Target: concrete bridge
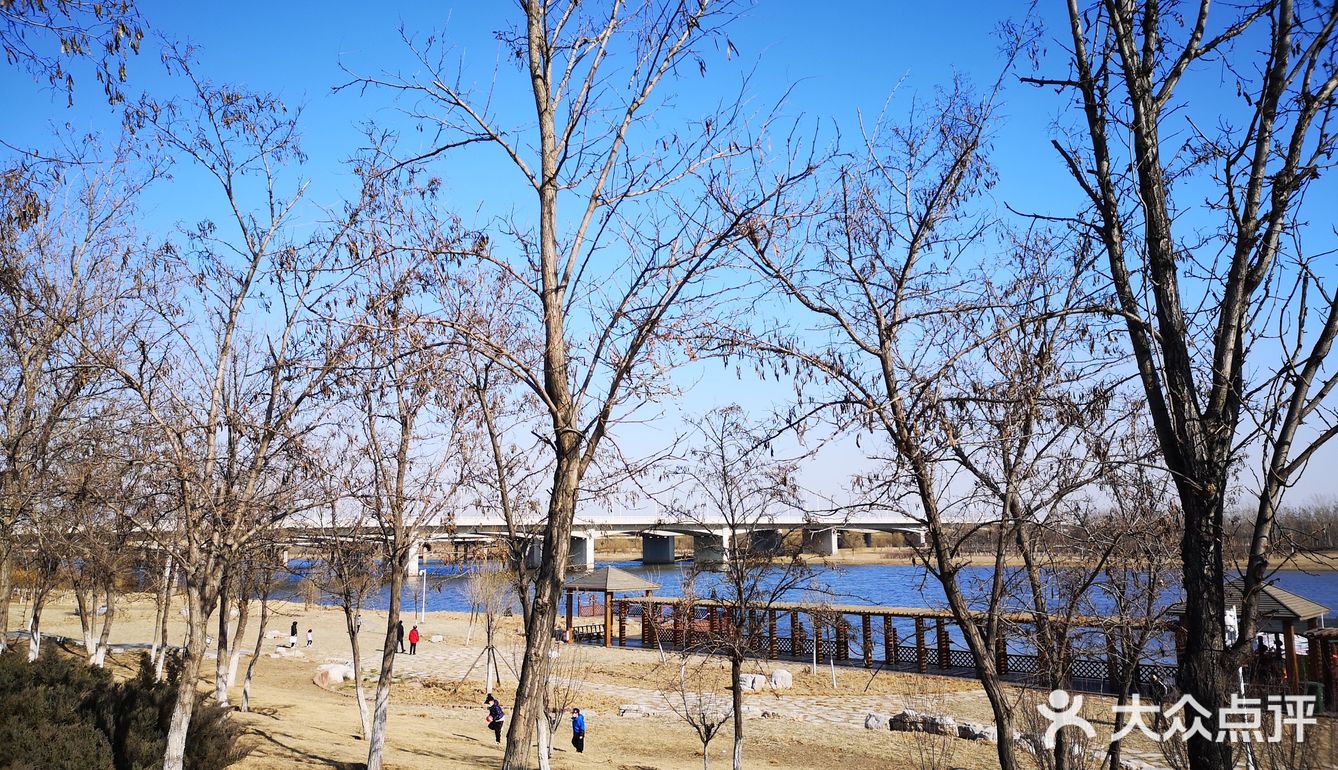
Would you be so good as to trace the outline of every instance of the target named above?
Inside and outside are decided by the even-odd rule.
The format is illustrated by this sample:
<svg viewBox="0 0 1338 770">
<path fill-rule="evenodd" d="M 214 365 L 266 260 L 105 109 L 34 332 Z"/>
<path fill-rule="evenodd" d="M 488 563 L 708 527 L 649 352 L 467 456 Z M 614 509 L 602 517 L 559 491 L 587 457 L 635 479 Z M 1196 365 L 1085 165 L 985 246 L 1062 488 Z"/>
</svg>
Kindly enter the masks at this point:
<svg viewBox="0 0 1338 770">
<path fill-rule="evenodd" d="M 593 569 L 595 565 L 595 544 L 600 537 L 641 537 L 643 564 L 672 564 L 675 560 L 675 537 L 686 536 L 693 538 L 693 560 L 705 564 L 719 563 L 728 557 L 730 549 L 739 537 L 746 536 L 779 549 L 787 533 L 802 532 L 804 551 L 823 556 L 834 556 L 839 550 L 839 535 L 843 532 L 861 533 L 868 537 L 877 532 L 901 532 L 907 535 L 912 544 L 924 545 L 925 529 L 921 522 L 889 511 L 859 514 L 839 519 L 826 520 L 798 513 L 788 516 L 779 516 L 745 527 L 732 527 L 723 522 L 671 520 L 630 515 L 577 516 L 571 536 L 569 567 L 576 570 Z M 506 526 L 493 518 L 460 519 L 450 525 L 421 527 L 406 572 L 415 576 L 434 550 L 441 552 L 462 543 L 491 543 L 509 538 Z M 541 557 L 542 531 L 539 525 L 524 527 L 519 537 L 529 541 L 525 557 L 534 565 Z M 293 543 L 320 539 L 319 528 L 289 527 L 288 533 Z"/>
</svg>

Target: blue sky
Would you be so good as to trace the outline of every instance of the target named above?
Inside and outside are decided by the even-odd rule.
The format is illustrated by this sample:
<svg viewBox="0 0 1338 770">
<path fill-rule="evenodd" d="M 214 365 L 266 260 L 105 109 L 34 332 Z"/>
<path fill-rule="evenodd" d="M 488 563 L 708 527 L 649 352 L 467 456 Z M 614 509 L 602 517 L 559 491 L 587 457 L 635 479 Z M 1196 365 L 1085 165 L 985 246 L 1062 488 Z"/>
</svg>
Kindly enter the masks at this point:
<svg viewBox="0 0 1338 770">
<path fill-rule="evenodd" d="M 398 30 L 420 38 L 435 31 L 479 87 L 485 87 L 498 66 L 504 78 L 517 76 L 493 34 L 515 10 L 511 2 L 412 3 L 294 2 L 175 3 L 141 2 L 142 13 L 154 32 L 198 46 L 199 72 L 207 78 L 279 94 L 289 104 L 303 108 L 303 144 L 310 160 L 297 172 L 310 183 L 305 217 L 312 222 L 353 192 L 344 162 L 361 144 L 360 125 L 370 121 L 401 128 L 409 127 L 385 92 L 331 91 L 354 73 L 368 75 L 415 68 Z M 839 131 L 849 146 L 858 138 L 860 114 L 872 121 L 895 91 L 894 111 L 916 96 L 932 99 L 932 90 L 959 72 L 985 87 L 996 78 L 1002 65 L 995 30 L 1004 17 L 1027 14 L 1025 3 L 757 2 L 728 33 L 739 56 L 710 56 L 706 78 L 692 74 L 680 83 L 675 101 L 686 114 L 702 101 L 730 93 L 751 72 L 750 96 L 761 106 L 792 90 L 786 114 L 820 120 L 830 136 Z M 1078 193 L 1049 143 L 1053 124 L 1066 102 L 1051 91 L 1012 83 L 1006 88 L 993 158 L 1001 174 L 994 205 L 1010 204 L 1022 210 L 1070 213 Z M 6 106 L 0 121 L 0 138 L 19 146 L 42 146 L 53 127 L 68 123 L 77 131 L 112 132 L 119 121 L 119 110 L 107 106 L 90 74 L 76 67 L 80 81 L 74 108 L 66 108 L 64 92 L 52 92 L 11 67 L 0 67 L 0 93 Z M 445 202 L 472 224 L 481 224 L 521 203 L 517 177 L 498 172 L 497 156 L 488 150 L 454 154 L 439 167 L 446 183 Z M 146 225 L 164 232 L 178 221 L 194 222 L 215 213 L 213 194 L 198 177 L 183 169 L 170 184 L 157 187 L 146 210 Z M 141 54 L 129 63 L 130 88 L 168 96 L 179 88 L 157 60 L 157 41 L 152 32 Z M 722 378 L 718 364 L 682 377 L 698 384 L 685 408 L 695 411 L 730 399 L 740 389 L 732 374 Z M 1054 53 L 1062 53 L 1053 36 L 1064 31 L 1061 2 L 1040 3 Z M 848 468 L 847 449 L 817 466 L 812 479 L 823 484 Z M 749 394 L 781 400 L 791 394 L 789 386 L 749 384 Z M 1333 488 L 1313 471 L 1298 491 L 1300 497 Z M 527 93 L 512 90 L 513 104 L 500 103 L 499 111 L 524 116 Z M 1064 66 L 1056 57 L 1048 72 L 1061 75 Z"/>
<path fill-rule="evenodd" d="M 301 174 L 311 181 L 313 199 L 330 203 L 347 184 L 342 163 L 359 145 L 362 122 L 403 123 L 386 93 L 331 92 L 333 87 L 349 80 L 346 70 L 367 75 L 415 67 L 400 39 L 399 26 L 418 38 L 437 31 L 479 85 L 486 85 L 503 53 L 492 32 L 509 23 L 510 2 L 433 3 L 241 2 L 223 4 L 144 2 L 141 10 L 154 31 L 197 46 L 201 72 L 208 77 L 275 93 L 304 110 L 304 146 L 310 159 Z M 690 110 L 694 97 L 727 94 L 752 70 L 751 92 L 759 105 L 772 102 L 793 86 L 787 112 L 820 120 L 854 140 L 861 111 L 871 121 L 896 88 L 898 105 L 917 93 L 926 98 L 956 70 L 987 84 L 996 77 L 1001 64 L 993 30 L 1006 12 L 1023 13 L 1023 4 L 957 3 L 949 14 L 935 3 L 833 3 L 824 8 L 809 2 L 763 2 L 749 9 L 728 34 L 740 55 L 709 59 L 707 78 L 687 77 L 676 100 Z M 100 101 L 98 85 L 85 75 L 73 108 L 66 108 L 64 94 L 44 89 L 21 72 L 0 68 L 0 91 L 6 98 L 3 138 L 21 146 L 42 143 L 52 124 L 71 123 L 77 131 L 111 129 L 117 112 Z M 1053 98 L 1022 85 L 1010 88 L 999 143 L 1010 151 L 998 158 L 1002 167 L 1034 170 L 1037 159 L 1061 173 L 1041 130 L 1059 106 Z M 514 192 L 483 152 L 452 157 L 446 167 L 448 192 L 465 212 L 481 200 L 508 199 Z M 157 60 L 155 39 L 130 64 L 130 87 L 164 95 L 176 89 Z M 1007 198 L 1038 199 L 1049 188 L 1032 173 L 1004 173 Z M 179 187 L 166 201 L 182 202 Z M 514 66 L 502 61 L 503 74 L 514 73 Z"/>
</svg>

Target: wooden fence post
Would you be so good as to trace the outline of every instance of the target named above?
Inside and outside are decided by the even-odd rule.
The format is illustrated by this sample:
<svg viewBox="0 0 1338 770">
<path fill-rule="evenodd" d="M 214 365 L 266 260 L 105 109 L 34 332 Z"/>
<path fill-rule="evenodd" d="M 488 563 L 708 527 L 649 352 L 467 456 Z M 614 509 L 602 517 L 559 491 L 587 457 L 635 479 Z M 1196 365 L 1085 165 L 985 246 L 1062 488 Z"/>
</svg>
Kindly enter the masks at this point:
<svg viewBox="0 0 1338 770">
<path fill-rule="evenodd" d="M 873 646 L 871 616 L 867 612 L 861 614 L 862 628 L 862 643 L 863 663 L 866 668 L 872 668 L 873 658 Z"/>
<path fill-rule="evenodd" d="M 938 664 L 940 669 L 946 669 L 950 667 L 950 658 L 948 638 L 946 628 L 946 620 L 939 617 L 936 621 Z"/>
<path fill-rule="evenodd" d="M 884 642 L 884 656 L 885 662 L 889 667 L 895 665 L 896 661 L 896 648 L 897 644 L 896 633 L 893 623 L 893 618 L 889 615 L 884 615 L 883 620 Z"/>
<path fill-rule="evenodd" d="M 768 657 L 773 660 L 777 657 L 779 643 L 777 633 L 777 612 L 774 608 L 768 609 Z"/>
<path fill-rule="evenodd" d="M 626 624 L 628 612 L 627 602 L 624 600 L 618 600 L 618 644 L 621 648 L 626 646 Z"/>
<path fill-rule="evenodd" d="M 925 631 L 924 618 L 917 615 L 914 619 L 915 626 L 917 671 L 924 674 L 927 670 L 927 650 L 925 644 Z"/>
</svg>

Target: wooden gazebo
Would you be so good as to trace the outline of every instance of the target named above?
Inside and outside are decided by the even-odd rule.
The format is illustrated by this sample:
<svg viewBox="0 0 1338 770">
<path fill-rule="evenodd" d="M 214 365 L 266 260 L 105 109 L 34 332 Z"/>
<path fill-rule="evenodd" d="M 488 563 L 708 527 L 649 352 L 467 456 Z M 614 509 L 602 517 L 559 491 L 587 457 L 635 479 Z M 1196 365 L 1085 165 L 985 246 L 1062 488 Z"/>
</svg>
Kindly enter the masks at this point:
<svg viewBox="0 0 1338 770">
<path fill-rule="evenodd" d="M 1300 632 L 1319 628 L 1330 609 L 1272 584 L 1266 584 L 1259 590 L 1257 632 L 1265 635 L 1274 634 L 1282 637 L 1284 687 L 1292 691 L 1300 691 L 1302 687 L 1302 674 L 1299 666 L 1295 641 Z M 1239 578 L 1228 581 L 1223 587 L 1226 606 L 1240 608 L 1243 604 L 1243 581 Z M 1184 604 L 1180 603 L 1169 608 L 1168 614 L 1178 617 L 1184 614 Z M 1313 676 L 1313 671 L 1306 673 Z"/>
<path fill-rule="evenodd" d="M 568 579 L 564 585 L 566 596 L 566 624 L 568 639 L 572 639 L 576 632 L 573 625 L 574 595 L 578 593 L 588 593 L 603 594 L 604 621 L 601 627 L 604 647 L 612 646 L 613 604 L 613 594 L 636 593 L 649 598 L 660 586 L 616 567 L 607 567 L 588 572 Z M 625 622 L 625 615 L 620 615 L 619 622 Z"/>
</svg>

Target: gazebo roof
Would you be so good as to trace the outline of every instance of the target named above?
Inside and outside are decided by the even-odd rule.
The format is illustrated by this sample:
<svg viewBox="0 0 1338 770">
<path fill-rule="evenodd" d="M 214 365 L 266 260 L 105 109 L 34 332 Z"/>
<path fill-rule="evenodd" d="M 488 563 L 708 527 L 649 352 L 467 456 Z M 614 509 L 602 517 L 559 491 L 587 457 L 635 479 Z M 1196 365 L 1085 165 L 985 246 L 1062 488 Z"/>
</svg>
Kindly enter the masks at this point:
<svg viewBox="0 0 1338 770">
<path fill-rule="evenodd" d="M 1275 585 L 1266 584 L 1260 588 L 1258 600 L 1259 617 L 1283 620 L 1289 619 L 1303 621 L 1324 617 L 1330 612 L 1329 608 L 1287 591 Z M 1224 594 L 1226 605 L 1240 607 L 1243 603 L 1243 584 L 1240 578 L 1228 580 L 1224 587 Z M 1170 607 L 1168 612 L 1173 615 L 1182 615 L 1186 609 L 1182 601 Z"/>
<path fill-rule="evenodd" d="M 624 570 L 614 567 L 607 567 L 588 572 L 578 576 L 568 578 L 564 585 L 565 589 L 578 591 L 614 593 L 640 591 L 653 591 L 659 589 L 660 585 L 650 582 Z"/>
</svg>

